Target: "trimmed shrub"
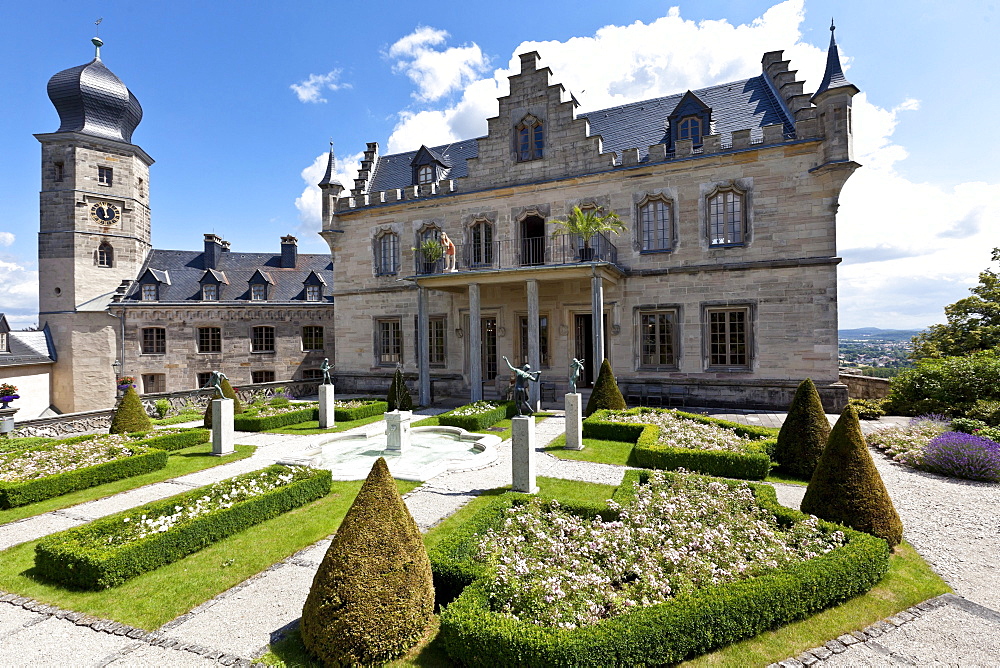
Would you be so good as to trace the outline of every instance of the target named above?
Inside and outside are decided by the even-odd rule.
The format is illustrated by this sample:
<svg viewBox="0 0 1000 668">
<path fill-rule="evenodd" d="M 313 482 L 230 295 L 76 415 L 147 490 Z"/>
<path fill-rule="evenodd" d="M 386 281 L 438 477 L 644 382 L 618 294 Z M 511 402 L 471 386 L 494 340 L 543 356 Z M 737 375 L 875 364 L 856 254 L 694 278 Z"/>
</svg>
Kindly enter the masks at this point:
<svg viewBox="0 0 1000 668">
<path fill-rule="evenodd" d="M 925 448 L 921 468 L 928 471 L 952 477 L 993 482 L 1000 482 L 1000 444 L 980 436 L 953 431 L 943 433 L 931 440 Z"/>
<path fill-rule="evenodd" d="M 166 418 L 170 410 L 170 402 L 166 399 L 158 399 L 154 401 L 154 409 L 156 413 L 156 418 L 161 419 Z"/>
<path fill-rule="evenodd" d="M 114 481 L 147 473 L 164 468 L 168 457 L 166 450 L 144 447 L 128 446 L 136 453 L 131 456 L 79 469 L 32 480 L 16 482 L 0 482 L 0 510 L 21 506 Z M 31 449 L 36 450 L 51 449 L 66 445 L 66 441 L 56 441 Z"/>
<path fill-rule="evenodd" d="M 400 496 L 383 457 L 379 457 L 339 528 L 316 574 L 302 612 L 301 635 L 306 648 L 327 665 L 364 665 L 381 664 L 399 657 L 422 638 L 433 612 L 434 596 L 430 563 L 418 528 Z"/>
<path fill-rule="evenodd" d="M 881 399 L 858 399 L 854 398 L 849 400 L 849 404 L 855 409 L 860 420 L 876 420 L 882 417 L 886 414 L 885 407 L 885 400 Z"/>
<path fill-rule="evenodd" d="M 441 425 L 457 427 L 471 432 L 484 430 L 502 420 L 515 416 L 517 411 L 514 401 L 500 403 L 496 408 L 469 415 L 454 415 L 453 413 L 468 407 L 464 406 L 438 416 L 439 424 Z"/>
<path fill-rule="evenodd" d="M 387 394 L 388 411 L 400 410 L 401 411 L 410 411 L 413 407 L 413 402 L 405 383 L 402 372 L 398 367 L 395 372 Z"/>
<path fill-rule="evenodd" d="M 584 413 L 584 417 L 588 417 L 600 409 L 618 410 L 626 409 L 627 405 L 616 382 L 610 362 L 605 358 L 602 363 L 595 384 Z"/>
<path fill-rule="evenodd" d="M 74 587 L 95 590 L 116 586 L 131 578 L 171 563 L 227 537 L 326 495 L 331 488 L 331 475 L 329 470 L 315 469 L 308 476 L 228 507 L 219 509 L 183 522 L 164 532 L 120 545 L 105 546 L 106 538 L 115 534 L 126 517 L 170 515 L 177 506 L 192 503 L 205 494 L 204 489 L 198 489 L 97 520 L 86 525 L 51 535 L 36 545 L 35 568 L 46 579 Z M 289 470 L 286 466 L 274 465 L 263 470 L 279 473 Z M 233 479 L 242 479 L 260 475 L 260 470 Z M 165 457 L 165 451 L 156 451 Z"/>
<path fill-rule="evenodd" d="M 283 427 L 304 422 L 318 420 L 319 408 L 311 405 L 299 410 L 265 416 L 247 415 L 234 416 L 234 429 L 238 431 L 259 432 Z"/>
<path fill-rule="evenodd" d="M 224 378 L 221 382 L 222 392 L 221 398 L 217 390 L 211 399 L 227 398 L 233 400 L 233 408 L 234 416 L 243 413 L 245 409 L 232 387 L 228 378 Z M 208 428 L 212 428 L 212 404 L 210 399 L 207 405 L 204 414 L 204 427 Z"/>
<path fill-rule="evenodd" d="M 335 408 L 334 413 L 334 419 L 338 422 L 353 421 L 382 414 L 388 411 L 388 403 L 380 399 L 359 399 L 359 401 L 369 402 L 361 406 L 350 408 Z M 318 408 L 317 410 L 317 418 L 318 420 Z"/>
<path fill-rule="evenodd" d="M 901 543 L 903 526 L 868 450 L 855 410 L 847 406 L 831 432 L 829 442 L 821 457 L 801 503 L 801 510 L 827 520 L 843 524 L 883 539 L 891 548 Z"/>
<path fill-rule="evenodd" d="M 785 420 L 778 434 L 775 454 L 778 470 L 806 480 L 811 478 L 829 438 L 830 424 L 824 412 L 820 397 L 812 380 L 807 378 L 798 385 Z"/>
<path fill-rule="evenodd" d="M 123 433 L 146 432 L 152 429 L 152 424 L 142 405 L 141 401 L 133 386 L 129 386 L 126 390 L 122 399 L 116 407 L 111 422 L 109 433 L 114 434 Z"/>
<path fill-rule="evenodd" d="M 966 417 L 983 421 L 987 426 L 994 427 L 1000 426 L 1000 401 L 994 400 L 981 399 L 975 402 L 966 412 Z"/>
<path fill-rule="evenodd" d="M 208 442 L 211 436 L 210 430 L 194 428 L 196 429 L 186 429 L 180 432 L 159 436 L 155 436 L 141 440 L 138 444 L 145 446 L 167 451 L 173 451 Z"/>
</svg>

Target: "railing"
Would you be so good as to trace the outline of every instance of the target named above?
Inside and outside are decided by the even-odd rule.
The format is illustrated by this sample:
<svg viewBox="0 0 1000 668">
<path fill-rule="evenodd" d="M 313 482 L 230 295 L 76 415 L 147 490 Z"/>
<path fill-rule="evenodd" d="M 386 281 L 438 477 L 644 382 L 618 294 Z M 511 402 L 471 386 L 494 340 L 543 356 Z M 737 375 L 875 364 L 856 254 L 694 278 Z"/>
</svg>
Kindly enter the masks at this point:
<svg viewBox="0 0 1000 668">
<path fill-rule="evenodd" d="M 454 271 L 473 271 L 510 269 L 524 267 L 561 265 L 584 262 L 607 262 L 618 265 L 618 248 L 603 234 L 596 234 L 585 245 L 578 235 L 559 235 L 551 237 L 532 237 L 519 239 L 457 245 Z M 422 275 L 445 273 L 447 266 L 447 258 L 433 259 L 426 257 L 420 249 L 414 249 L 415 274 Z"/>
</svg>

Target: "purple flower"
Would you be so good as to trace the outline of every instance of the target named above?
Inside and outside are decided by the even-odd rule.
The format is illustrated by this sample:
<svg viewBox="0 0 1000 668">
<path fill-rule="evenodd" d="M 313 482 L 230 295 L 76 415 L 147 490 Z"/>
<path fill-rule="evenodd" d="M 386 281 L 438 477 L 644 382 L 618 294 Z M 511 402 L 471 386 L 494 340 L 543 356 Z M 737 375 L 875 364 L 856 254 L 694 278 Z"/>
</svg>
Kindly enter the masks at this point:
<svg viewBox="0 0 1000 668">
<path fill-rule="evenodd" d="M 0 396 L 0 402 L 6 403 L 21 398 L 16 394 L 11 394 L 13 395 L 4 396 Z"/>
<path fill-rule="evenodd" d="M 945 432 L 931 440 L 924 450 L 923 469 L 949 476 L 977 480 L 1000 482 L 1000 444 L 986 438 L 960 432 Z"/>
</svg>

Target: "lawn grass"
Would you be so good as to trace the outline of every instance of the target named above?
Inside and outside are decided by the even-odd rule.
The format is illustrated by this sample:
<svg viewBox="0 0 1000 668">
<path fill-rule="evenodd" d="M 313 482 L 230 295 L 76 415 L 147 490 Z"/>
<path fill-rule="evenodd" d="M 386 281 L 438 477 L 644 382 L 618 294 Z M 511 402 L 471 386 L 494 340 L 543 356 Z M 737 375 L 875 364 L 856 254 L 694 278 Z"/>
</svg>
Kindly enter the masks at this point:
<svg viewBox="0 0 1000 668">
<path fill-rule="evenodd" d="M 212 443 L 203 443 L 169 453 L 166 467 L 146 474 L 135 476 L 80 490 L 27 505 L 0 511 L 0 525 L 21 519 L 107 497 L 122 492 L 246 458 L 252 455 L 257 447 L 246 445 L 235 445 L 236 454 L 224 457 L 212 456 Z"/>
<path fill-rule="evenodd" d="M 331 493 L 325 497 L 229 537 L 183 559 L 132 579 L 120 586 L 97 592 L 68 589 L 37 578 L 34 571 L 35 540 L 0 552 L 0 590 L 33 598 L 45 603 L 124 623 L 143 629 L 152 630 L 332 533 L 337 529 L 363 483 L 359 481 L 334 481 Z M 397 480 L 397 487 L 403 494 L 421 483 Z"/>
<path fill-rule="evenodd" d="M 318 421 L 308 421 L 266 431 L 265 433 L 271 433 L 305 435 L 328 433 L 337 433 L 360 426 L 376 422 L 383 419 L 383 415 L 379 414 L 374 416 L 363 418 L 357 420 L 336 422 L 334 427 L 329 429 L 320 429 Z"/>
<path fill-rule="evenodd" d="M 807 486 L 810 481 L 799 478 L 783 473 L 777 473 L 772 469 L 764 480 L 765 482 L 772 483 L 783 483 L 803 486 Z"/>
<path fill-rule="evenodd" d="M 582 450 L 565 450 L 566 439 L 565 435 L 561 435 L 545 448 L 546 452 L 562 459 L 586 461 L 599 463 L 621 465 L 629 465 L 629 459 L 635 443 L 586 438 L 582 440 L 584 446 Z"/>
<path fill-rule="evenodd" d="M 486 429 L 477 431 L 470 433 L 479 433 L 499 436 L 503 440 L 510 439 L 512 434 L 512 424 L 511 419 L 503 419 Z M 439 426 L 440 422 L 437 416 L 432 416 L 411 424 L 411 427 Z M 549 417 L 554 416 L 551 413 L 539 412 L 534 414 L 536 424 Z"/>
</svg>

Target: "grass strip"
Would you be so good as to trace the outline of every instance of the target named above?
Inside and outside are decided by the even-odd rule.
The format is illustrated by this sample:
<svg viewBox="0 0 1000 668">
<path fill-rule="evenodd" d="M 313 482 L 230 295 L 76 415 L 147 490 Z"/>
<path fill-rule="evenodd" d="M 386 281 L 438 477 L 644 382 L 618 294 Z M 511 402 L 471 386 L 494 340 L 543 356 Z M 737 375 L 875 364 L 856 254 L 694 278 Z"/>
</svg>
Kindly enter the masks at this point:
<svg viewBox="0 0 1000 668">
<path fill-rule="evenodd" d="M 308 421 L 265 431 L 268 433 L 306 435 L 328 433 L 337 433 L 361 426 L 376 422 L 383 419 L 383 415 L 380 414 L 350 421 L 338 421 L 333 428 L 327 429 L 320 429 L 318 420 Z"/>
<path fill-rule="evenodd" d="M 510 439 L 512 434 L 512 424 L 511 419 L 504 419 L 483 430 L 474 431 L 469 433 L 479 433 L 499 436 L 503 440 Z M 411 424 L 411 427 L 439 426 L 440 422 L 437 416 L 432 416 Z M 539 412 L 534 414 L 536 424 L 549 417 L 553 417 L 550 413 Z"/>
<path fill-rule="evenodd" d="M 54 605 L 145 629 L 152 630 L 336 531 L 364 481 L 335 481 L 328 496 L 222 540 L 181 560 L 136 577 L 118 587 L 97 592 L 70 590 L 38 578 L 34 571 L 35 540 L 0 552 L 0 589 Z M 397 481 L 398 490 L 403 494 L 421 483 Z"/>
<path fill-rule="evenodd" d="M 0 525 L 48 512 L 107 497 L 122 492 L 246 458 L 252 455 L 257 447 L 245 445 L 236 445 L 236 454 L 224 457 L 216 457 L 211 454 L 212 447 L 211 443 L 205 443 L 170 452 L 165 468 L 137 476 L 127 478 L 80 490 L 27 505 L 10 509 L 0 510 Z"/>
<path fill-rule="evenodd" d="M 152 424 L 156 426 L 165 426 L 204 420 L 204 416 L 202 411 L 191 411 L 164 418 L 151 419 Z"/>
<path fill-rule="evenodd" d="M 605 440 L 593 438 L 582 438 L 583 450 L 565 450 L 566 439 L 565 435 L 561 435 L 543 450 L 561 459 L 584 461 L 625 466 L 633 464 L 630 459 L 635 442 Z"/>
</svg>

